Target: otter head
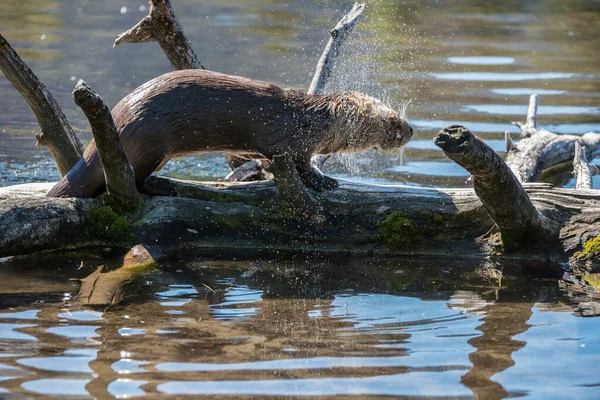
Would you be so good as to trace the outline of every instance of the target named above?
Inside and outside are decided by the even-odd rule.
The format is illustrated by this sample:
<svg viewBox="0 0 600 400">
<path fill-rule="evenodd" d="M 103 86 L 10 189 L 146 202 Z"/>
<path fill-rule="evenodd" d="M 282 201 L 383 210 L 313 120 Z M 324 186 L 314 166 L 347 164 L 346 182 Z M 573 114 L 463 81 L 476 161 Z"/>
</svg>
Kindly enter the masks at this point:
<svg viewBox="0 0 600 400">
<path fill-rule="evenodd" d="M 356 152 L 374 148 L 388 150 L 404 146 L 411 138 L 413 134 L 413 129 L 406 120 L 379 100 L 361 93 L 353 92 L 336 95 L 331 100 L 331 109 L 335 122 L 332 127 L 332 136 L 337 139 L 334 151 Z"/>
</svg>

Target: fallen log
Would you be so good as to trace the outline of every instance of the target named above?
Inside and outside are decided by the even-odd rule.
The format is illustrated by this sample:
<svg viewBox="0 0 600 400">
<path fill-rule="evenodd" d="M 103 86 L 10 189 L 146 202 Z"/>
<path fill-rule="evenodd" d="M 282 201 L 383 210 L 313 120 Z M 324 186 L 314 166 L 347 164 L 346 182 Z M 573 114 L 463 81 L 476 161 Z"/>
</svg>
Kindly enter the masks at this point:
<svg viewBox="0 0 600 400">
<path fill-rule="evenodd" d="M 505 160 L 516 176 L 522 182 L 538 182 L 542 172 L 556 165 L 572 161 L 575 155 L 575 143 L 578 142 L 585 147 L 587 156 L 592 157 L 600 153 L 600 133 L 589 132 L 581 136 L 577 135 L 565 135 L 553 133 L 543 129 L 537 129 L 537 114 L 538 98 L 534 93 L 530 99 L 526 123 L 512 122 L 521 129 L 521 138 L 517 144 L 513 144 L 509 137 L 505 137 L 507 154 Z"/>
<path fill-rule="evenodd" d="M 0 256 L 30 253 L 34 251 L 84 248 L 92 246 L 116 246 L 128 249 L 133 244 L 149 244 L 168 247 L 177 252 L 193 251 L 197 255 L 219 256 L 344 253 L 391 255 L 404 254 L 421 254 L 460 255 L 464 257 L 488 257 L 501 252 L 497 236 L 486 234 L 497 225 L 500 232 L 507 232 L 522 240 L 508 243 L 508 251 L 520 248 L 526 251 L 504 256 L 563 261 L 600 233 L 600 194 L 592 191 L 553 188 L 545 184 L 523 184 L 521 189 L 501 194 L 503 183 L 487 188 L 488 178 L 493 182 L 498 172 L 487 175 L 489 168 L 477 172 L 473 167 L 476 189 L 434 189 L 399 186 L 364 185 L 342 180 L 339 189 L 321 193 L 308 209 L 312 217 L 291 213 L 279 201 L 295 191 L 277 190 L 276 182 L 228 183 L 195 183 L 158 178 L 175 189 L 180 197 L 144 197 L 143 210 L 133 215 L 112 215 L 99 220 L 93 210 L 102 209 L 102 216 L 108 212 L 98 199 L 63 199 L 42 197 L 49 184 L 19 185 L 0 189 Z M 490 162 L 488 149 L 473 153 L 469 162 L 476 167 Z M 488 146 L 467 134 L 469 145 Z M 523 232 L 539 235 L 532 241 Z M 536 248 L 527 247 L 528 242 L 535 242 Z M 100 232 L 91 236 L 82 232 Z M 25 228 L 19 221 L 27 221 Z"/>
<path fill-rule="evenodd" d="M 65 175 L 80 159 L 83 152 L 81 144 L 55 98 L 47 88 L 20 57 L 0 33 L 0 69 L 26 101 L 33 112 L 41 128 L 41 133 L 36 135 L 37 146 L 47 146 L 55 160 L 61 176 Z"/>
</svg>

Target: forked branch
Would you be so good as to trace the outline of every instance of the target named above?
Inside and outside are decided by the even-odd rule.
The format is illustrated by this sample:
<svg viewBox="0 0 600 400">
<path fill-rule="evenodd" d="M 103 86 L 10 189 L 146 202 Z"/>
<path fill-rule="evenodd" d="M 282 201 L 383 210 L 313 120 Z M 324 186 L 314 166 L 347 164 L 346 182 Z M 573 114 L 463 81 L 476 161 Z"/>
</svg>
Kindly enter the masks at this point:
<svg viewBox="0 0 600 400">
<path fill-rule="evenodd" d="M 190 42 L 185 36 L 181 25 L 175 15 L 169 0 L 149 0 L 149 14 L 145 17 L 136 25 L 128 31 L 122 33 L 115 39 L 113 47 L 115 47 L 122 43 L 134 43 L 156 41 L 164 52 L 175 70 L 185 69 L 205 69 L 194 52 Z"/>
</svg>

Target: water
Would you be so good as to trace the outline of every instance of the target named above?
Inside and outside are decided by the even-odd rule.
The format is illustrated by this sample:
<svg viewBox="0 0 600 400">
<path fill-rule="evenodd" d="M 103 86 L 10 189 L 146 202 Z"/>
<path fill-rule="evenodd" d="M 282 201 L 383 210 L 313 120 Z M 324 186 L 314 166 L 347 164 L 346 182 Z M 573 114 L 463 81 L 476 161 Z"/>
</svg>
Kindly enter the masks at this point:
<svg viewBox="0 0 600 400">
<path fill-rule="evenodd" d="M 528 265 L 494 265 L 431 259 L 353 260 L 290 262 L 262 260 L 258 262 L 236 261 L 185 260 L 164 267 L 172 273 L 149 275 L 143 287 L 123 306 L 112 310 L 82 308 L 73 300 L 78 286 L 68 279 L 88 275 L 99 261 L 86 253 L 42 260 L 5 259 L 0 270 L 0 396 L 75 396 L 83 398 L 184 395 L 203 397 L 220 395 L 288 398 L 298 396 L 473 398 L 498 399 L 508 397 L 584 399 L 599 398 L 600 319 L 575 317 L 572 297 L 554 281 L 522 273 Z M 497 268 L 505 270 L 501 283 L 497 278 Z M 246 270 L 258 271 L 248 278 Z M 78 269 L 83 258 L 85 267 Z"/>
<path fill-rule="evenodd" d="M 111 310 L 83 308 L 73 300 L 79 285 L 70 279 L 88 275 L 104 260 L 86 253 L 63 259 L 0 259 L 0 398 L 60 397 L 105 398 L 188 396 L 193 397 L 391 397 L 600 399 L 600 319 L 578 317 L 573 310 L 578 301 L 555 280 L 522 274 L 529 265 L 471 265 L 467 260 L 423 259 L 313 261 L 304 263 L 262 260 L 255 274 L 243 274 L 257 262 L 188 260 L 166 266 L 164 274 L 153 274 L 124 306 Z M 504 130 L 519 133 L 509 122 L 525 118 L 529 94 L 540 94 L 539 125 L 554 132 L 580 134 L 600 129 L 600 61 L 596 47 L 600 36 L 598 1 L 372 1 L 348 43 L 329 90 L 363 90 L 399 108 L 409 100 L 407 115 L 417 132 L 404 153 L 369 153 L 335 158 L 326 164 L 329 173 L 365 182 L 385 183 L 396 182 L 421 186 L 464 186 L 468 173 L 445 158 L 430 140 L 442 127 L 457 124 L 466 125 L 502 154 Z M 53 92 L 80 138 L 87 144 L 91 136 L 86 120 L 72 102 L 70 92 L 80 77 L 96 89 L 110 106 L 142 83 L 171 69 L 156 43 L 111 47 L 114 37 L 146 15 L 145 0 L 3 0 L 0 4 L 0 30 Z M 174 0 L 175 9 L 199 57 L 207 68 L 273 82 L 283 86 L 306 90 L 329 30 L 350 3 L 340 1 L 260 1 Z M 58 173 L 46 149 L 35 149 L 36 120 L 20 95 L 0 76 L 0 185 L 57 179 Z M 222 156 L 210 155 L 171 161 L 162 174 L 193 179 L 217 179 L 229 172 Z M 493 271 L 504 272 L 501 282 Z"/>
<path fill-rule="evenodd" d="M 586 0 L 496 1 L 374 0 L 367 2 L 367 10 L 347 43 L 328 91 L 357 90 L 372 94 L 398 108 L 410 100 L 407 116 L 418 131 L 402 157 L 387 154 L 346 156 L 327 162 L 326 171 L 337 176 L 349 177 L 363 181 L 438 186 L 464 186 L 466 175 L 447 163 L 439 149 L 430 140 L 443 127 L 458 123 L 466 126 L 501 151 L 504 131 L 519 133 L 509 122 L 526 118 L 528 96 L 535 91 L 540 95 L 539 126 L 558 132 L 579 134 L 600 129 L 600 59 L 596 48 L 600 38 L 600 8 L 597 1 Z M 3 33 L 55 95 L 84 144 L 91 139 L 88 123 L 72 102 L 70 92 L 81 77 L 97 90 L 110 106 L 143 82 L 170 70 L 168 62 L 157 44 L 125 44 L 112 50 L 112 41 L 117 34 L 134 25 L 147 12 L 145 0 L 94 1 L 89 0 L 3 0 L 0 6 L 0 24 Z M 273 82 L 283 86 L 306 90 L 330 28 L 351 4 L 343 1 L 308 1 L 280 2 L 269 0 L 257 2 L 202 0 L 174 0 L 175 9 L 202 63 L 210 69 Z M 4 78 L 0 81 L 0 186 L 31 181 L 53 181 L 59 176 L 46 150 L 36 149 L 33 135 L 39 128 L 28 106 Z M 174 177 L 203 180 L 224 177 L 229 171 L 222 156 L 212 155 L 174 160 L 161 173 Z"/>
</svg>

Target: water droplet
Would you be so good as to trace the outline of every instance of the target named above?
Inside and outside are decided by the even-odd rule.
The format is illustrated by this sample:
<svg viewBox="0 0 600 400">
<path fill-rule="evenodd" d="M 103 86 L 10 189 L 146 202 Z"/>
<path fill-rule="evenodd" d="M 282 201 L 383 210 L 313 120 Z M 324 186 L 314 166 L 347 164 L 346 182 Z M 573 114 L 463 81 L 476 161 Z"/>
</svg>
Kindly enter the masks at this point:
<svg viewBox="0 0 600 400">
<path fill-rule="evenodd" d="M 127 7 L 123 6 L 120 10 L 121 15 L 122 14 L 126 14 L 127 10 Z"/>
<path fill-rule="evenodd" d="M 42 34 L 40 38 L 41 40 L 45 40 L 46 39 L 46 35 L 44 34 Z"/>
<path fill-rule="evenodd" d="M 145 5 L 140 5 L 139 7 L 139 11 L 142 12 L 144 12 L 146 9 Z"/>
</svg>

